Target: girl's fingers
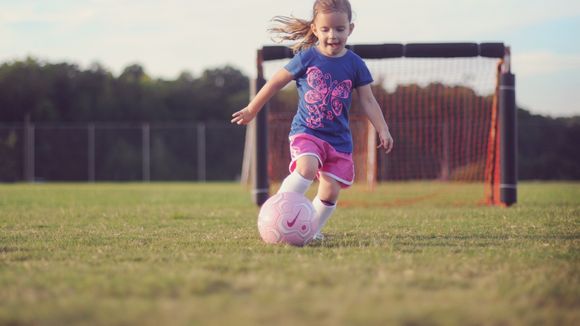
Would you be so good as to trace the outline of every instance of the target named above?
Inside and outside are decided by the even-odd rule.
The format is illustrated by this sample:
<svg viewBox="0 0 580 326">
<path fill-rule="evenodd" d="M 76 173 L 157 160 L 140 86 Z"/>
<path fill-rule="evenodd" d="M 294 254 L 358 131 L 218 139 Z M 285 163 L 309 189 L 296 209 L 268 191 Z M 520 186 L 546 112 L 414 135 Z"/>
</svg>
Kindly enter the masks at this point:
<svg viewBox="0 0 580 326">
<path fill-rule="evenodd" d="M 381 139 L 381 141 L 377 148 L 384 148 L 386 153 L 392 152 L 391 151 L 393 147 L 393 140 L 391 139 Z"/>
<path fill-rule="evenodd" d="M 241 111 L 234 112 L 232 115 L 233 119 L 232 118 L 231 123 L 234 123 L 241 124 L 243 120 L 243 110 L 239 110 Z"/>
</svg>

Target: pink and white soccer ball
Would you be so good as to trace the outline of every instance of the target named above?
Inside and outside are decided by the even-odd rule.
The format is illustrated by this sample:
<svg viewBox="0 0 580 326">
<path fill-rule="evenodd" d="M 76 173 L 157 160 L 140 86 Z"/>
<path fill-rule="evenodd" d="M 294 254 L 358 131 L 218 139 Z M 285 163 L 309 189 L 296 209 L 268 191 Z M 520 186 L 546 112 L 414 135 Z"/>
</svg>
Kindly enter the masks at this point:
<svg viewBox="0 0 580 326">
<path fill-rule="evenodd" d="M 304 195 L 294 192 L 283 192 L 270 197 L 261 207 L 258 218 L 258 229 L 261 236 L 264 241 L 271 244 L 284 243 L 296 246 L 303 246 L 311 241 L 317 231 L 317 225 L 314 219 L 314 208 L 312 204 Z"/>
</svg>

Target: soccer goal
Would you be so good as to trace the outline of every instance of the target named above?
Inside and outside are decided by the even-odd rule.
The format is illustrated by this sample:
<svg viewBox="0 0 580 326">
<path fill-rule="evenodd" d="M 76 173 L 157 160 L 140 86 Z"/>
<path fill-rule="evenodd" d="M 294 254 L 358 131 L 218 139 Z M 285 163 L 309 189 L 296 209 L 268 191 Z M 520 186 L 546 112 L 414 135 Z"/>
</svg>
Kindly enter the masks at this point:
<svg viewBox="0 0 580 326">
<path fill-rule="evenodd" d="M 517 200 L 515 78 L 510 69 L 510 49 L 501 43 L 414 43 L 409 44 L 352 45 L 348 47 L 365 60 L 374 77 L 373 91 L 382 109 L 395 141 L 395 150 L 387 155 L 377 150 L 375 132 L 359 108 L 355 97 L 350 115 L 355 148 L 354 157 L 358 182 L 366 182 L 372 187 L 376 182 L 434 180 L 445 182 L 479 182 L 484 189 L 482 201 L 490 205 L 511 206 Z M 269 197 L 269 183 L 281 181 L 288 173 L 287 167 L 290 160 L 288 148 L 288 134 L 291 120 L 296 110 L 296 90 L 291 86 L 282 91 L 268 103 L 247 130 L 243 177 L 253 179 L 254 200 L 259 206 Z M 282 46 L 266 46 L 257 51 L 257 78 L 253 93 L 261 87 L 269 76 L 286 64 L 293 55 L 289 48 Z"/>
</svg>

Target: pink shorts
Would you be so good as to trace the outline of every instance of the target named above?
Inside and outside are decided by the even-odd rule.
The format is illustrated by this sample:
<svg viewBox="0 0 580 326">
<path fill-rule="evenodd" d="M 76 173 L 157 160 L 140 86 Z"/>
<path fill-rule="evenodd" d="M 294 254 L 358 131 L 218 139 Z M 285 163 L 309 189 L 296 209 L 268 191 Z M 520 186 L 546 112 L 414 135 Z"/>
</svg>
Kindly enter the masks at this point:
<svg viewBox="0 0 580 326">
<path fill-rule="evenodd" d="M 291 174 L 296 167 L 296 163 L 297 159 L 303 156 L 314 156 L 318 159 L 320 168 L 318 174 L 324 174 L 338 181 L 342 188 L 347 188 L 353 184 L 354 178 L 354 163 L 352 159 L 352 154 L 338 152 L 328 143 L 312 135 L 302 133 L 294 135 L 289 138 L 290 142 L 291 162 L 289 166 Z"/>
</svg>

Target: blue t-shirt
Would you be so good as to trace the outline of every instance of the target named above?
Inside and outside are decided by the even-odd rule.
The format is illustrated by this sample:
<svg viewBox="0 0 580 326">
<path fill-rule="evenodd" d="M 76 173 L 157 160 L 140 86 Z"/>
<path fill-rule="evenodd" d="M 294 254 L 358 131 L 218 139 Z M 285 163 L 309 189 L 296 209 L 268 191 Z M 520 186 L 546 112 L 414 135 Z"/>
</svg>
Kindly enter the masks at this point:
<svg viewBox="0 0 580 326">
<path fill-rule="evenodd" d="M 352 100 L 352 89 L 371 83 L 373 79 L 364 61 L 352 51 L 347 50 L 346 54 L 340 57 L 328 57 L 320 54 L 315 47 L 311 47 L 297 54 L 285 67 L 294 77 L 297 86 L 299 98 L 298 109 L 291 126 L 290 136 L 301 133 L 313 135 L 329 143 L 339 152 L 352 153 L 353 149 L 351 132 L 349 126 L 349 112 Z"/>
</svg>

